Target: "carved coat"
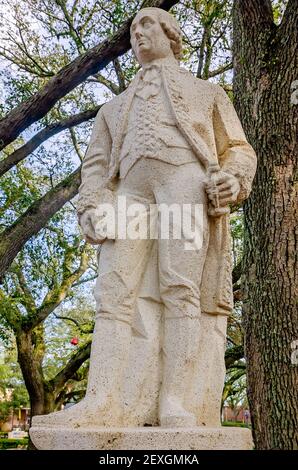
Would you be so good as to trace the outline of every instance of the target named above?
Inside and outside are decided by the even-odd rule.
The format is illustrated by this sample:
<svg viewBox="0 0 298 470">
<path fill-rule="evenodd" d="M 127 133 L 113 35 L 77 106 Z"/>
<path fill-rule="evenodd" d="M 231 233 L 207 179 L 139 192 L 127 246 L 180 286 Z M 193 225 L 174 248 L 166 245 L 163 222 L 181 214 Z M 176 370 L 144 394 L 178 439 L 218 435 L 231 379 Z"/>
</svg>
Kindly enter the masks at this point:
<svg viewBox="0 0 298 470">
<path fill-rule="evenodd" d="M 172 113 L 178 128 L 189 143 L 196 156 L 207 170 L 211 163 L 218 162 L 222 170 L 237 177 L 240 184 L 239 202 L 248 197 L 256 167 L 256 157 L 254 151 L 246 139 L 241 124 L 230 100 L 220 86 L 196 78 L 190 73 L 177 65 L 165 64 L 161 66 L 162 80 Z M 140 76 L 140 71 L 126 91 L 113 99 L 101 108 L 96 118 L 89 146 L 82 167 L 82 183 L 79 190 L 78 213 L 82 214 L 86 208 L 96 207 L 99 202 L 112 202 L 117 186 L 119 171 L 119 157 L 127 126 L 129 111 Z M 206 313 L 228 315 L 232 309 L 233 304 L 232 285 L 232 266 L 229 223 L 229 214 L 216 218 L 210 217 L 210 239 L 203 273 L 201 289 L 201 310 Z M 156 290 L 156 286 L 151 288 Z"/>
</svg>

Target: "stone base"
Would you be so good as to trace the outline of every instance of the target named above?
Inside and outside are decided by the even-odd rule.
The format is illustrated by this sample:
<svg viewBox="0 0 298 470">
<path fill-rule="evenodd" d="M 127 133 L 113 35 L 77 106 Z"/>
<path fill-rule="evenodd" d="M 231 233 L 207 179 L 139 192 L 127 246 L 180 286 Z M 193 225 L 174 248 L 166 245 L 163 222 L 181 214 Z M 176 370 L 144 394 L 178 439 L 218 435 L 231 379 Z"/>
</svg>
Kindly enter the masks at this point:
<svg viewBox="0 0 298 470">
<path fill-rule="evenodd" d="M 252 439 L 250 430 L 246 428 L 227 427 L 211 428 L 195 427 L 191 428 L 167 428 L 155 427 L 133 428 L 114 428 L 92 427 L 78 429 L 41 427 L 36 427 L 30 428 L 30 436 L 34 444 L 38 449 L 45 450 L 249 450 L 253 448 Z"/>
</svg>

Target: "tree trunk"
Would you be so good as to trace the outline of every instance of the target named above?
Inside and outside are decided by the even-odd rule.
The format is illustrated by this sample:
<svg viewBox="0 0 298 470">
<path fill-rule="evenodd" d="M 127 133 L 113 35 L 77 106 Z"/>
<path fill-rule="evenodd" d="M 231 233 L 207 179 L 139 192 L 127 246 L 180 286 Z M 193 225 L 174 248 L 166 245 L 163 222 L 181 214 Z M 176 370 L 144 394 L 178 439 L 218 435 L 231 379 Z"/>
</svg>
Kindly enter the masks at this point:
<svg viewBox="0 0 298 470">
<path fill-rule="evenodd" d="M 30 402 L 30 425 L 31 427 L 32 416 L 44 414 L 45 410 L 45 395 L 44 382 L 42 368 L 42 360 L 44 352 L 44 348 L 39 347 L 35 348 L 32 331 L 26 332 L 22 330 L 16 333 L 16 339 L 18 355 L 18 360 L 29 396 Z M 29 438 L 27 450 L 37 450 L 29 435 Z"/>
<path fill-rule="evenodd" d="M 48 414 L 52 412 L 56 411 L 56 394 L 50 391 L 45 391 L 45 396 L 44 403 L 43 414 Z"/>
<path fill-rule="evenodd" d="M 247 136 L 258 156 L 258 167 L 251 196 L 244 206 L 245 222 L 245 239 L 243 268 L 244 276 L 243 292 L 244 296 L 244 324 L 246 337 L 245 346 L 248 376 L 248 395 L 252 419 L 254 441 L 257 449 L 298 449 L 298 402 L 297 398 L 298 366 L 291 363 L 291 345 L 298 337 L 297 294 L 297 196 L 294 183 L 297 166 L 297 136 L 298 108 L 291 99 L 291 85 L 298 77 L 297 43 L 298 39 L 298 0 L 290 0 L 280 26 L 274 24 L 270 0 L 234 0 L 234 81 L 235 105 Z"/>
<path fill-rule="evenodd" d="M 76 351 L 62 369 L 50 380 L 46 382 L 43 372 L 42 366 L 45 350 L 45 344 L 43 334 L 43 324 L 40 324 L 32 330 L 28 331 L 21 329 L 16 333 L 16 339 L 18 355 L 18 360 L 29 396 L 31 409 L 31 418 L 36 415 L 47 414 L 56 410 L 58 402 L 61 403 L 58 399 L 64 388 L 66 383 L 75 375 L 83 363 L 90 357 L 91 345 L 91 341 L 87 343 Z"/>
<path fill-rule="evenodd" d="M 16 339 L 18 355 L 18 360 L 23 376 L 26 387 L 30 398 L 31 418 L 36 415 L 44 414 L 45 393 L 44 386 L 44 381 L 42 369 L 42 361 L 44 353 L 44 348 L 38 350 L 34 344 L 32 331 L 27 332 L 21 331 L 16 334 Z"/>
</svg>

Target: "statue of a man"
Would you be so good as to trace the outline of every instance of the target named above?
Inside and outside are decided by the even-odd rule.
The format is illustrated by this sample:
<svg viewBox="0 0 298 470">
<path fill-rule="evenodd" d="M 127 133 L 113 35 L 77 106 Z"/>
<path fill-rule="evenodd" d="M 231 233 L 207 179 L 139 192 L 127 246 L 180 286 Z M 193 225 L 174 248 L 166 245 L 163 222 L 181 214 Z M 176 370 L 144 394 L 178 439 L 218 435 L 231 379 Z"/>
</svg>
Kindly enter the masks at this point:
<svg viewBox="0 0 298 470">
<path fill-rule="evenodd" d="M 103 106 L 96 117 L 91 139 L 82 167 L 82 182 L 79 193 L 78 212 L 83 233 L 89 242 L 101 245 L 98 277 L 95 289 L 97 308 L 86 397 L 78 404 L 64 411 L 34 418 L 33 425 L 98 426 L 129 426 L 150 424 L 171 427 L 213 426 L 219 424 L 219 412 L 224 376 L 224 355 L 226 320 L 232 308 L 231 265 L 228 204 L 239 203 L 249 195 L 256 165 L 255 153 L 247 141 L 236 113 L 228 97 L 220 86 L 194 77 L 177 63 L 182 47 L 180 28 L 174 17 L 160 8 L 143 8 L 136 16 L 131 25 L 131 45 L 141 68 L 127 90 Z M 126 197 L 126 205 L 141 203 L 146 210 L 153 204 L 201 206 L 201 245 L 196 249 L 185 249 L 185 237 L 128 239 L 124 237 L 99 235 L 98 204 L 114 203 L 119 196 Z"/>
</svg>

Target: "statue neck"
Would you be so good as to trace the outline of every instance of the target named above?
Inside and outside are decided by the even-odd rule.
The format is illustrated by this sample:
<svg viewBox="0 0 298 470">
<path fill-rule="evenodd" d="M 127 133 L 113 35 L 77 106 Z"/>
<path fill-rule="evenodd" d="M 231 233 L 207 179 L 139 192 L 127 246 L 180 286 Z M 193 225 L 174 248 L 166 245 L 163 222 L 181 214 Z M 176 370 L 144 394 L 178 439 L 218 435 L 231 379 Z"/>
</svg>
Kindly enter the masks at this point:
<svg viewBox="0 0 298 470">
<path fill-rule="evenodd" d="M 149 62 L 142 64 L 142 69 L 148 68 L 152 66 L 152 65 L 163 66 L 163 65 L 176 67 L 180 64 L 179 63 L 174 56 L 167 56 L 169 57 L 155 59 Z"/>
</svg>

